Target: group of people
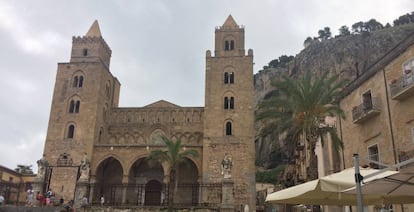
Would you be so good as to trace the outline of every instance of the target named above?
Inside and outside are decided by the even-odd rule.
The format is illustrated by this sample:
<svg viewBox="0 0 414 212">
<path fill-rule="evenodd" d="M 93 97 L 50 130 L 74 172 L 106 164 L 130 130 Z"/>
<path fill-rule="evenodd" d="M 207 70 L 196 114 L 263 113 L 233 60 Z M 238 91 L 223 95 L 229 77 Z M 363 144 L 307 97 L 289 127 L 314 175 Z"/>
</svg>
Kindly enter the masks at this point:
<svg viewBox="0 0 414 212">
<path fill-rule="evenodd" d="M 37 192 L 36 197 L 35 197 L 38 203 L 39 208 L 40 207 L 47 206 L 53 206 L 62 205 L 64 200 L 63 201 L 63 197 L 60 198 L 59 202 L 56 202 L 55 194 L 50 190 L 44 194 L 40 193 L 42 192 Z M 33 200 L 34 196 L 33 191 L 32 189 L 28 189 L 26 195 L 26 206 L 30 206 L 29 207 L 33 206 Z"/>
</svg>

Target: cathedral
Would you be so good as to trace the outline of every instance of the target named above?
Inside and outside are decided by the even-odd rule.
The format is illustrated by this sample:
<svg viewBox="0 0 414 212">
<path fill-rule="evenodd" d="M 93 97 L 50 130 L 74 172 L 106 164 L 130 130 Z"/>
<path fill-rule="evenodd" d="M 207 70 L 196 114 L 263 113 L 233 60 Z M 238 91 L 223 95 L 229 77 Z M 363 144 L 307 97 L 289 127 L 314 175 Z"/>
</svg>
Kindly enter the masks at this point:
<svg viewBox="0 0 414 212">
<path fill-rule="evenodd" d="M 255 171 L 253 77 L 253 53 L 251 49 L 245 51 L 244 27 L 237 24 L 230 15 L 221 26 L 215 28 L 215 47 L 214 52 L 207 50 L 205 57 L 205 107 L 184 107 L 162 100 L 140 107 L 119 107 L 120 81 L 111 73 L 110 62 L 112 51 L 103 38 L 96 20 L 85 35 L 73 37 L 70 61 L 58 64 L 43 158 L 38 161 L 39 167 L 38 179 L 41 191 L 52 190 L 58 198 L 62 197 L 66 200 L 74 199 L 75 203 L 85 195 L 91 203 L 98 203 L 102 195 L 108 205 L 157 206 L 167 205 L 169 177 L 167 163 L 152 164 L 146 159 L 152 150 L 165 149 L 165 145 L 160 138 L 164 136 L 172 140 L 181 140 L 184 149 L 192 149 L 198 152 L 200 156 L 188 160 L 179 166 L 177 193 L 174 198 L 174 204 L 186 206 L 201 206 L 219 208 L 223 211 L 232 211 L 244 208 L 255 209 Z M 225 174 L 221 168 L 223 161 L 231 161 Z"/>
</svg>

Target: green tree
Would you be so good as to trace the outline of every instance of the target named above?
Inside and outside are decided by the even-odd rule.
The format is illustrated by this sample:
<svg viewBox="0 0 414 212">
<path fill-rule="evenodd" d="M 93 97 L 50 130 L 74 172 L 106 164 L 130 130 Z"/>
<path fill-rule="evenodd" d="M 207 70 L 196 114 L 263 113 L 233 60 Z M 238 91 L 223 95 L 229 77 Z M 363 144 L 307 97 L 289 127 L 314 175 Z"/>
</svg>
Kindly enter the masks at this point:
<svg viewBox="0 0 414 212">
<path fill-rule="evenodd" d="M 275 185 L 280 183 L 279 181 L 281 173 L 283 172 L 284 166 L 276 166 L 278 167 L 269 170 L 259 171 L 256 172 L 256 182 L 265 183 L 271 183 Z"/>
<path fill-rule="evenodd" d="M 371 32 L 381 29 L 385 28 L 384 27 L 380 22 L 376 21 L 376 19 L 371 19 L 367 22 L 365 22 L 363 27 L 364 29 L 364 31 Z"/>
<path fill-rule="evenodd" d="M 304 44 L 305 48 L 311 44 L 313 40 L 313 38 L 309 36 L 305 39 Z"/>
<path fill-rule="evenodd" d="M 331 38 L 331 34 L 330 29 L 329 27 L 325 27 L 325 28 L 318 31 L 319 38 L 322 40 L 326 40 L 330 38 Z"/>
<path fill-rule="evenodd" d="M 16 168 L 15 169 L 16 172 L 23 174 L 33 174 L 32 165 L 24 165 L 18 164 Z"/>
<path fill-rule="evenodd" d="M 256 119 L 262 122 L 263 126 L 260 132 L 261 136 L 271 135 L 276 136 L 283 134 L 288 135 L 288 144 L 297 146 L 302 138 L 303 142 L 307 142 L 310 147 L 310 155 L 308 159 L 313 170 L 317 170 L 317 161 L 314 150 L 319 137 L 324 144 L 324 135 L 330 134 L 332 139 L 334 148 L 339 152 L 344 145 L 338 136 L 334 127 L 326 124 L 324 119 L 328 116 L 336 116 L 344 118 L 344 113 L 339 106 L 337 102 L 341 95 L 343 87 L 345 86 L 346 82 L 342 80 L 338 80 L 338 75 L 328 77 L 328 72 L 312 79 L 312 72 L 308 72 L 300 79 L 295 79 L 285 75 L 279 79 L 272 81 L 272 85 L 276 88 L 277 94 L 259 103 L 256 115 Z M 317 177 L 317 172 L 312 172 L 309 178 L 313 179 Z"/>
<path fill-rule="evenodd" d="M 339 30 L 339 35 L 342 36 L 346 36 L 351 34 L 349 28 L 345 25 L 344 25 L 340 27 Z"/>
<path fill-rule="evenodd" d="M 352 26 L 352 31 L 354 34 L 358 34 L 362 32 L 363 30 L 364 23 L 361 21 L 360 22 L 354 23 Z"/>
<path fill-rule="evenodd" d="M 411 12 L 411 14 L 409 13 L 406 14 L 401 16 L 397 19 L 393 21 L 395 27 L 396 26 L 406 24 L 414 22 L 414 12 Z"/>
<path fill-rule="evenodd" d="M 169 181 L 170 190 L 168 200 L 168 211 L 173 211 L 174 197 L 176 195 L 178 184 L 178 179 L 177 177 L 179 172 L 179 168 L 180 164 L 188 162 L 190 156 L 191 157 L 195 158 L 199 156 L 197 151 L 193 149 L 185 149 L 181 142 L 179 139 L 175 141 L 171 140 L 164 136 L 161 136 L 161 140 L 163 141 L 166 146 L 166 149 L 160 149 L 151 151 L 147 159 L 147 160 L 152 161 L 156 161 L 162 163 L 167 163 L 168 167 Z"/>
</svg>

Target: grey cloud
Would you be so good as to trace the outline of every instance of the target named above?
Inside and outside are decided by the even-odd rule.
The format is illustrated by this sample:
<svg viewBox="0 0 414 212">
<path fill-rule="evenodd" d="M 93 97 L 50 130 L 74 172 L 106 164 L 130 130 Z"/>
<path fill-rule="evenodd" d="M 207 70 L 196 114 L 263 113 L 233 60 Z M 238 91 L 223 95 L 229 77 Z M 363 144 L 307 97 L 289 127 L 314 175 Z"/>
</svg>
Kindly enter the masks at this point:
<svg viewBox="0 0 414 212">
<path fill-rule="evenodd" d="M 16 36 L 20 26 L 13 26 L 6 29 L 0 25 L 0 72 L 2 76 L 0 80 L 0 116 L 2 120 L 0 124 L 0 162 L 11 169 L 19 163 L 35 163 L 41 156 L 46 134 L 57 63 L 70 61 L 71 36 L 84 35 L 94 20 L 98 19 L 103 36 L 113 51 L 111 65 L 111 71 L 122 83 L 120 105 L 125 107 L 144 106 L 160 99 L 164 99 L 183 106 L 204 106 L 205 50 L 214 50 L 214 28 L 222 24 L 230 13 L 238 23 L 246 27 L 246 47 L 254 50 L 255 72 L 272 60 L 283 54 L 296 55 L 303 47 L 303 41 L 308 36 L 317 36 L 317 30 L 328 25 L 335 34 L 340 25 L 351 25 L 356 20 L 365 20 L 369 17 L 382 21 L 391 21 L 400 15 L 414 10 L 411 0 L 402 0 L 392 1 L 392 8 L 386 0 L 348 1 L 345 5 L 338 1 L 328 2 L 320 0 L 303 1 L 299 0 L 287 1 L 240 1 L 236 0 L 222 1 L 218 0 L 208 1 L 166 0 L 144 1 L 85 1 L 81 0 L 65 1 L 44 0 L 40 1 L 23 0 L 17 1 L 0 2 L 0 6 L 8 5 L 14 8 L 14 12 L 8 17 L 16 17 L 25 28 L 25 38 L 29 38 L 41 43 L 43 51 L 26 52 L 22 49 Z M 376 10 L 372 10 L 372 4 L 376 4 Z M 16 154 L 23 155 L 17 159 Z"/>
</svg>

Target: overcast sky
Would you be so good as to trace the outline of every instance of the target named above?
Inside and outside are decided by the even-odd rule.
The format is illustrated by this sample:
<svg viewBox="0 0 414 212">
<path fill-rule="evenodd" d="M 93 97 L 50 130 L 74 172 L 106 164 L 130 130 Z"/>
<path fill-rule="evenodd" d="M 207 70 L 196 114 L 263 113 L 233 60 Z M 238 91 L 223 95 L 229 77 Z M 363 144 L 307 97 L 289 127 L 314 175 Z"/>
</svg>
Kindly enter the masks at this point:
<svg viewBox="0 0 414 212">
<path fill-rule="evenodd" d="M 37 170 L 36 160 L 42 156 L 47 129 L 52 95 L 58 62 L 68 62 L 70 58 L 72 36 L 84 35 L 95 19 L 99 22 L 102 35 L 112 50 L 111 71 L 121 82 L 120 107 L 141 107 L 161 99 L 183 106 L 204 106 L 205 50 L 214 50 L 214 30 L 216 26 L 221 26 L 230 13 L 238 24 L 245 26 L 246 50 L 250 48 L 254 51 L 255 73 L 272 60 L 282 55 L 297 55 L 303 48 L 303 41 L 309 36 L 316 36 L 319 29 L 330 26 L 332 34 L 337 34 L 340 26 L 345 25 L 349 27 L 359 21 L 367 21 L 372 18 L 384 24 L 391 22 L 401 15 L 414 11 L 414 4 L 412 0 L 329 0 L 254 0 L 250 1 L 236 0 L 141 0 L 107 1 L 95 0 L 91 1 L 79 0 L 62 1 L 50 0 L 23 0 L 19 1 L 7 0 L 0 0 L 0 119 L 0 165 L 13 169 L 19 164 L 33 165 L 33 170 Z"/>
</svg>

